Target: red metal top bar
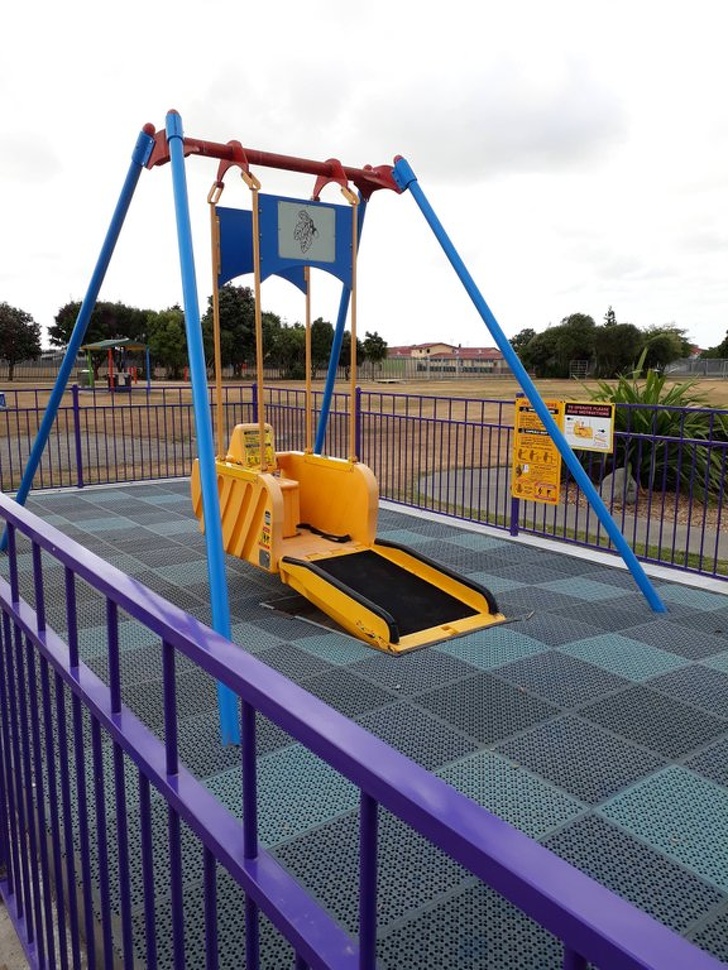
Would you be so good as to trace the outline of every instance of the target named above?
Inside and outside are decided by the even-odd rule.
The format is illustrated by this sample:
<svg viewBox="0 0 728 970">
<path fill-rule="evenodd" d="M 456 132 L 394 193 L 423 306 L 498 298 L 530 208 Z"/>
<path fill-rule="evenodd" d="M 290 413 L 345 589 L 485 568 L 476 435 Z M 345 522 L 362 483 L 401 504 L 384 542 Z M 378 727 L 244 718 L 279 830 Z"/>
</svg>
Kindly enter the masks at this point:
<svg viewBox="0 0 728 970">
<path fill-rule="evenodd" d="M 334 158 L 323 162 L 245 148 L 238 142 L 223 144 L 184 137 L 183 143 L 185 156 L 192 155 L 215 158 L 230 164 L 219 166 L 224 171 L 231 165 L 240 165 L 247 173 L 249 165 L 256 165 L 317 176 L 316 193 L 329 181 L 341 184 L 341 172 L 354 184 L 365 200 L 377 189 L 388 189 L 401 194 L 402 189 L 397 185 L 392 175 L 393 167 L 388 165 L 374 167 L 367 165 L 362 168 L 343 166 Z M 170 156 L 165 129 L 154 133 L 154 145 L 146 165 L 149 169 L 169 162 Z"/>
</svg>

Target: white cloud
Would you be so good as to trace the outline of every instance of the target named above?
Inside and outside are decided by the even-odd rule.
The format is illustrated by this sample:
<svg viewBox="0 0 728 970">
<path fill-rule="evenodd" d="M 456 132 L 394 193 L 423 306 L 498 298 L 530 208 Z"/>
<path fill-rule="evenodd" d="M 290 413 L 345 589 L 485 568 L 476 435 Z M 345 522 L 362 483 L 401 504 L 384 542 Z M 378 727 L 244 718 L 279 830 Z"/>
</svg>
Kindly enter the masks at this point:
<svg viewBox="0 0 728 970">
<path fill-rule="evenodd" d="M 507 336 L 527 326 L 539 330 L 573 312 L 586 312 L 600 322 L 610 304 L 619 318 L 643 326 L 674 321 L 705 347 L 721 342 L 728 326 L 725 248 L 728 241 L 728 119 L 723 102 L 728 83 L 720 10 L 709 0 L 691 3 L 616 0 L 599 8 L 573 0 L 480 5 L 454 0 L 443 9 L 406 1 L 392 8 L 344 8 L 330 0 L 245 7 L 220 0 L 203 3 L 135 0 L 102 8 L 89 0 L 41 1 L 40 5 L 13 5 L 4 16 L 4 56 L 0 64 L 0 299 L 22 307 L 47 327 L 60 306 L 85 294 L 141 126 L 149 121 L 162 128 L 168 108 L 179 109 L 187 136 L 221 142 L 235 139 L 255 149 L 321 160 L 335 157 L 352 166 L 389 164 L 403 154 Z M 391 344 L 445 338 L 468 344 L 493 343 L 411 198 L 378 191 L 371 200 L 360 252 L 360 328 L 379 331 Z M 181 300 L 170 170 L 144 171 L 100 296 L 159 309 Z M 213 160 L 190 158 L 187 170 L 201 303 L 210 291 L 206 196 L 217 169 Z M 292 322 L 304 313 L 293 287 L 270 284 L 263 287 L 264 306 Z M 314 180 L 267 170 L 259 172 L 265 190 L 309 197 Z M 320 281 L 316 316 L 336 317 L 336 288 Z M 249 205 L 247 190 L 229 175 L 224 204 Z"/>
</svg>

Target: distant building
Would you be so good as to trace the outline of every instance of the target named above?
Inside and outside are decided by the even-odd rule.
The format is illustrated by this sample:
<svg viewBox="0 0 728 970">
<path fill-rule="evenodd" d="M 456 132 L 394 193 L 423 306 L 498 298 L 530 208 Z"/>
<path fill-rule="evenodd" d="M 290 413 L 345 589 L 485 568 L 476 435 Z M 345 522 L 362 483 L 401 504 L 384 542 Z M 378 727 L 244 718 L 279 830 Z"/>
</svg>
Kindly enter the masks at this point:
<svg viewBox="0 0 728 970">
<path fill-rule="evenodd" d="M 465 347 L 452 345 L 442 342 L 434 342 L 421 344 L 388 348 L 387 359 L 411 359 L 417 361 L 417 371 L 436 373 L 499 374 L 509 372 L 509 368 L 499 349 L 490 347 Z"/>
</svg>

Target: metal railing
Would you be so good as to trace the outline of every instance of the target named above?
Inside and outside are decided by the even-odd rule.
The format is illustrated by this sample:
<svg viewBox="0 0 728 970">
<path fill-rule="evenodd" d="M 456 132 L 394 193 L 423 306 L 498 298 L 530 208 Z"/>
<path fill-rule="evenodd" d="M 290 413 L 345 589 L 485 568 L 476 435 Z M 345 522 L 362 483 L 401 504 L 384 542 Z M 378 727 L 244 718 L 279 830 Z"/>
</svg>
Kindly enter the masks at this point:
<svg viewBox="0 0 728 970">
<path fill-rule="evenodd" d="M 519 908 L 563 944 L 562 968 L 585 970 L 589 963 L 604 969 L 718 968 L 720 963 L 525 836 L 273 670 L 7 498 L 0 495 L 0 518 L 8 534 L 6 577 L 0 583 L 0 888 L 32 967 L 94 967 L 221 966 L 221 953 L 252 970 L 260 966 L 262 916 L 290 946 L 297 967 L 375 970 L 377 949 L 378 817 L 382 807 Z M 358 936 L 350 937 L 261 844 L 259 837 L 256 716 L 270 720 L 356 788 L 359 803 Z M 241 735 L 238 819 L 180 761 L 180 691 L 183 680 L 198 690 L 217 680 L 240 698 Z M 148 631 L 146 653 L 162 671 L 162 688 L 152 715 L 143 718 L 127 677 L 122 645 L 129 623 Z M 102 680 L 85 664 L 79 613 L 98 617 L 92 650 L 106 658 L 107 677 Z M 316 800 L 321 793 L 302 784 L 298 797 Z"/>
<path fill-rule="evenodd" d="M 397 391 L 358 391 L 356 397 L 356 442 L 348 442 L 349 394 L 335 393 L 330 413 L 325 451 L 335 455 L 355 454 L 375 471 L 382 499 L 504 529 L 515 535 L 521 531 L 588 547 L 611 551 L 610 539 L 571 477 L 563 476 L 560 502 L 554 506 L 513 500 L 510 488 L 513 428 L 513 401 L 413 395 Z M 722 485 L 728 463 L 727 411 L 619 405 L 626 418 L 615 436 L 615 457 L 584 454 L 583 463 L 636 556 L 642 560 L 714 577 L 728 575 L 728 520 Z M 37 490 L 188 476 L 197 451 L 189 386 L 136 386 L 126 393 L 73 388 L 65 395 L 33 484 Z M 43 414 L 43 392 L 6 391 L 6 407 L 0 410 L 0 491 L 17 490 Z M 273 386 L 265 390 L 266 417 L 274 425 L 278 450 L 302 448 L 305 438 L 305 393 Z M 223 440 L 227 441 L 234 424 L 257 419 L 256 385 L 223 385 Z M 607 473 L 619 468 L 640 478 L 634 495 L 621 491 Z M 675 411 L 677 432 L 663 433 L 658 417 Z M 689 421 L 702 413 L 709 435 L 695 438 Z M 313 420 L 318 418 L 323 394 L 314 392 Z M 210 392 L 213 421 L 218 417 Z"/>
</svg>

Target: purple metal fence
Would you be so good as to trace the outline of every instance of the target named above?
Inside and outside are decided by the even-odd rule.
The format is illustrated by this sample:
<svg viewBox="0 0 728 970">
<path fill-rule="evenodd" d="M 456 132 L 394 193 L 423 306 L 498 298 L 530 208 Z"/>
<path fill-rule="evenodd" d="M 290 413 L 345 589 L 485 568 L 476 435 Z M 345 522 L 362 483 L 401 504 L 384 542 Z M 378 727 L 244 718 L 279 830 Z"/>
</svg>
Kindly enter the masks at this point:
<svg viewBox="0 0 728 970">
<path fill-rule="evenodd" d="M 722 964 L 619 898 L 256 659 L 2 495 L 0 513 L 8 534 L 6 577 L 0 581 L 0 890 L 33 967 L 80 966 L 85 942 L 88 966 L 157 967 L 163 948 L 173 966 L 219 967 L 219 940 L 244 939 L 246 968 L 260 965 L 260 914 L 264 914 L 296 952 L 296 967 L 374 970 L 376 963 L 379 806 L 385 808 L 564 942 L 562 967 L 574 970 L 621 968 L 716 970 Z M 359 933 L 353 940 L 259 843 L 256 714 L 264 715 L 334 769 L 359 791 Z M 241 699 L 240 821 L 180 763 L 178 688 L 191 672 L 225 684 Z M 156 733 L 133 711 L 121 650 L 122 630 L 129 621 L 146 630 L 163 675 Z M 80 610 L 99 616 L 94 639 L 107 661 L 107 677 L 102 680 L 84 662 L 78 627 Z M 231 880 L 241 893 L 240 906 L 224 911 L 217 903 L 223 879 Z M 196 907 L 203 909 L 196 945 L 188 931 Z M 166 899 L 169 924 L 160 918 L 161 895 Z M 316 799 L 320 793 L 302 789 L 299 797 Z M 184 867 L 196 859 L 192 883 Z M 63 603 L 47 607 L 60 590 Z"/>
<path fill-rule="evenodd" d="M 565 476 L 558 506 L 512 501 L 510 490 L 513 408 L 511 401 L 430 396 L 360 389 L 356 395 L 357 429 L 353 452 L 376 472 L 382 499 L 504 529 L 515 535 L 520 531 L 607 551 L 612 548 L 608 537 L 571 477 Z M 628 495 L 608 476 L 602 495 L 622 533 L 639 559 L 719 578 L 728 574 L 728 522 L 723 489 L 728 458 L 728 411 L 709 409 L 619 405 L 615 455 L 609 467 L 604 456 L 583 453 L 585 468 L 597 484 L 616 468 L 630 469 L 639 479 L 639 488 Z M 150 393 L 141 385 L 128 393 L 71 389 L 64 400 L 33 486 L 40 489 L 187 477 L 196 452 L 189 386 L 155 386 Z M 42 393 L 10 390 L 0 414 L 0 491 L 11 492 L 18 487 L 42 414 Z M 278 449 L 302 448 L 305 438 L 305 391 L 272 386 L 265 389 L 266 416 L 275 428 Z M 256 420 L 255 384 L 223 386 L 224 440 L 237 422 Z M 349 394 L 336 393 L 332 403 L 326 441 L 327 453 L 347 456 L 352 450 L 348 437 Z M 314 430 L 323 396 L 314 392 Z"/>
</svg>

